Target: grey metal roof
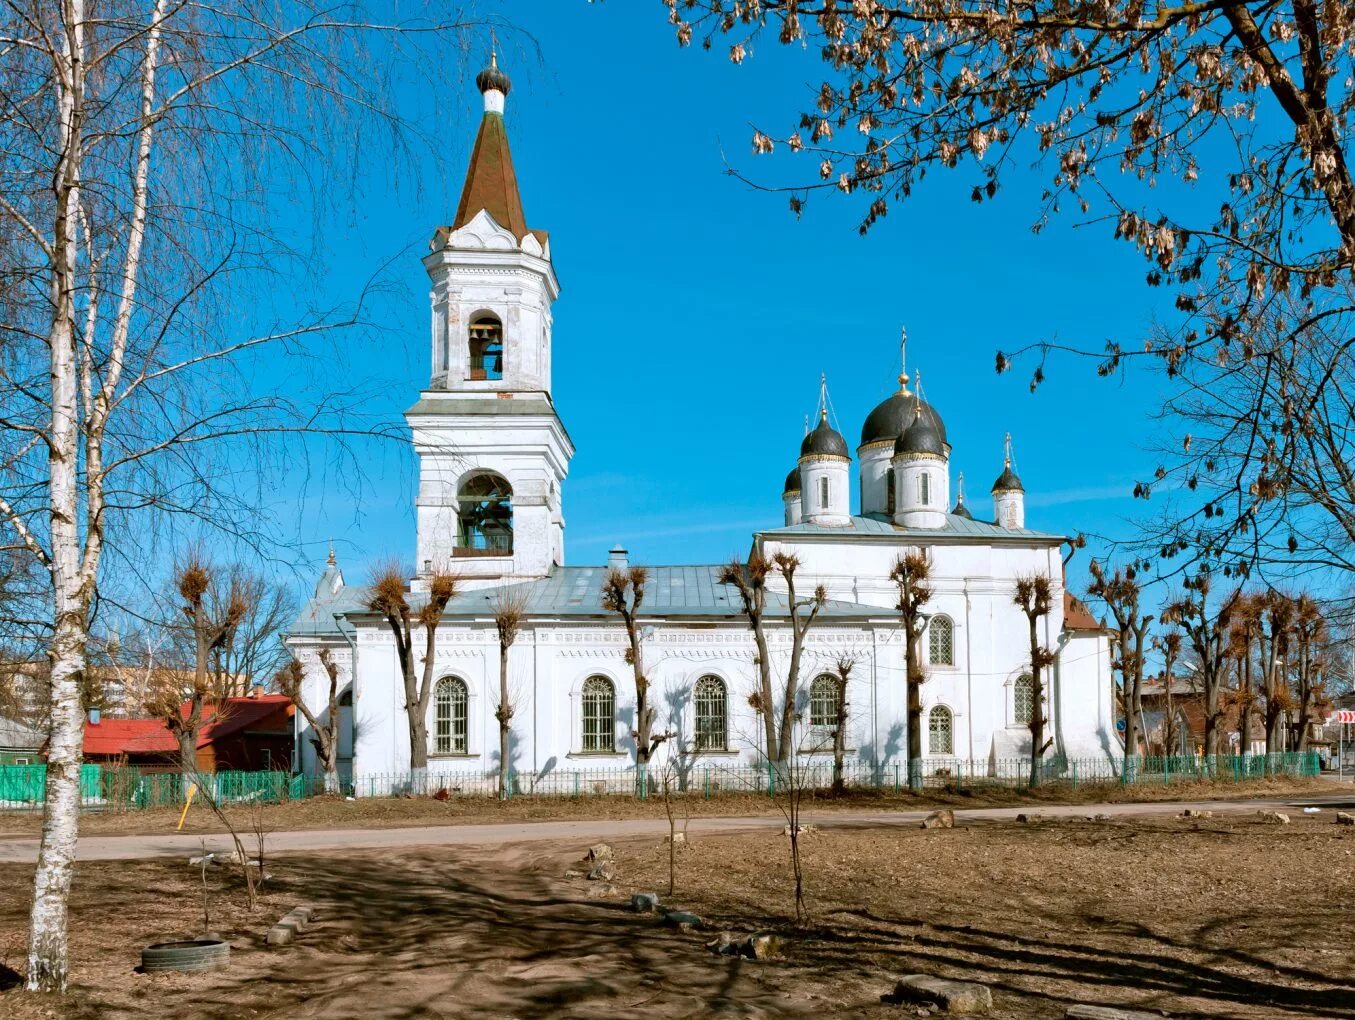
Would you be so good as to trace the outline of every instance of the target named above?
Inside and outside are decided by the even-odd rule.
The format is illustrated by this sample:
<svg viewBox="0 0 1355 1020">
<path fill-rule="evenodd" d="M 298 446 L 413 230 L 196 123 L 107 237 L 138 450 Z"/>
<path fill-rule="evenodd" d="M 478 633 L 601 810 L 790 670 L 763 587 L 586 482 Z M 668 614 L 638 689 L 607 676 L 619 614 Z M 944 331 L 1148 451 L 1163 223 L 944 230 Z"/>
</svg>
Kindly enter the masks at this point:
<svg viewBox="0 0 1355 1020">
<path fill-rule="evenodd" d="M 836 527 L 806 523 L 756 532 L 759 537 L 828 536 L 851 539 L 859 537 L 928 540 L 957 540 L 973 539 L 988 542 L 1001 542 L 1057 544 L 1065 540 L 1064 536 L 1027 529 L 1006 529 L 993 524 L 947 513 L 944 526 L 937 529 L 908 528 L 894 524 L 881 515 L 855 516 L 848 525 Z"/>
<path fill-rule="evenodd" d="M 470 590 L 448 604 L 444 618 L 490 618 L 499 597 L 509 594 L 522 599 L 527 617 L 617 618 L 601 608 L 601 587 L 609 571 L 605 566 L 556 566 L 545 579 Z M 742 605 L 735 586 L 719 584 L 718 576 L 724 565 L 650 566 L 646 594 L 639 615 L 644 618 L 669 617 L 736 617 L 742 626 Z M 368 587 L 357 585 L 343 587 L 331 596 L 311 598 L 288 633 L 292 636 L 338 635 L 341 628 L 336 616 L 367 615 Z M 861 620 L 893 615 L 885 608 L 831 600 L 820 611 L 819 617 Z M 785 595 L 769 590 L 765 615 L 772 619 L 789 615 Z M 425 596 L 416 592 L 407 596 L 416 610 Z"/>
<path fill-rule="evenodd" d="M 12 719 L 0 717 L 0 748 L 18 751 L 30 750 L 35 751 L 40 749 L 45 742 L 47 736 L 44 732 Z"/>
</svg>

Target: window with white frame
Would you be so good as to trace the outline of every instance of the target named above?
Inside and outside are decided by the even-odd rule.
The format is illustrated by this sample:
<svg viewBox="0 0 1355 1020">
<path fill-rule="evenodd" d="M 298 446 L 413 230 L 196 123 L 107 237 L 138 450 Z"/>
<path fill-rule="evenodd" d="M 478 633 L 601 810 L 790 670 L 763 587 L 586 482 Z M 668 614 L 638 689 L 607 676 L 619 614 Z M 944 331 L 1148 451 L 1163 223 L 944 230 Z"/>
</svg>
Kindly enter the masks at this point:
<svg viewBox="0 0 1355 1020">
<path fill-rule="evenodd" d="M 930 473 L 924 472 L 919 475 L 919 503 L 924 506 L 930 505 L 931 499 L 931 494 Z"/>
<path fill-rule="evenodd" d="M 434 694 L 434 729 L 433 750 L 435 754 L 464 754 L 468 752 L 468 694 L 466 684 L 457 677 L 447 677 L 438 681 Z"/>
<path fill-rule="evenodd" d="M 698 751 L 726 750 L 728 746 L 727 715 L 727 690 L 724 682 L 719 676 L 705 675 L 697 681 L 694 692 L 695 710 L 695 744 Z"/>
<path fill-rule="evenodd" d="M 941 666 L 951 666 L 955 665 L 954 652 L 954 626 L 952 620 L 943 614 L 932 617 L 928 625 L 928 642 L 929 664 Z"/>
<path fill-rule="evenodd" d="M 821 731 L 831 730 L 837 724 L 839 679 L 831 674 L 824 673 L 817 676 L 812 682 L 810 692 L 810 724 L 813 729 Z"/>
<path fill-rule="evenodd" d="M 886 484 L 885 505 L 886 513 L 891 516 L 895 513 L 897 497 L 896 488 L 896 476 L 894 467 L 889 467 L 886 473 Z"/>
<path fill-rule="evenodd" d="M 615 750 L 615 693 L 613 683 L 605 676 L 591 676 L 584 682 L 582 690 L 582 750 L 586 752 L 611 752 Z"/>
<path fill-rule="evenodd" d="M 1017 679 L 1014 686 L 1013 698 L 1014 718 L 1016 723 L 1022 725 L 1029 725 L 1033 717 L 1034 709 L 1034 683 L 1033 676 L 1028 673 L 1023 673 Z"/>
<path fill-rule="evenodd" d="M 949 708 L 939 705 L 931 708 L 928 719 L 929 741 L 929 754 L 936 756 L 948 756 L 954 754 L 953 729 L 953 714 Z"/>
<path fill-rule="evenodd" d="M 820 478 L 820 509 L 826 510 L 829 506 L 829 480 L 826 476 Z"/>
</svg>

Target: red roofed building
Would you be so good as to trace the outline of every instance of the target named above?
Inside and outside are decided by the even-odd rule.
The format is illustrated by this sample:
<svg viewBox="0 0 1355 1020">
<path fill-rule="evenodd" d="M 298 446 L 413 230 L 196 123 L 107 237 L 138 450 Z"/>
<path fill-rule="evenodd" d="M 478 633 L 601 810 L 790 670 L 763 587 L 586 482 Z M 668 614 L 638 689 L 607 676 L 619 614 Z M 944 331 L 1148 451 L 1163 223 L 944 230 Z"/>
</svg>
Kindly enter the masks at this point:
<svg viewBox="0 0 1355 1020">
<path fill-rule="evenodd" d="M 203 724 L 198 735 L 196 756 L 197 768 L 203 772 L 292 770 L 294 705 L 285 695 L 259 695 L 229 699 L 203 707 Z M 161 719 L 101 719 L 96 716 L 85 724 L 84 757 L 88 763 L 124 763 L 129 765 L 177 767 L 179 750 L 177 737 Z M 187 714 L 187 702 L 182 709 Z"/>
</svg>

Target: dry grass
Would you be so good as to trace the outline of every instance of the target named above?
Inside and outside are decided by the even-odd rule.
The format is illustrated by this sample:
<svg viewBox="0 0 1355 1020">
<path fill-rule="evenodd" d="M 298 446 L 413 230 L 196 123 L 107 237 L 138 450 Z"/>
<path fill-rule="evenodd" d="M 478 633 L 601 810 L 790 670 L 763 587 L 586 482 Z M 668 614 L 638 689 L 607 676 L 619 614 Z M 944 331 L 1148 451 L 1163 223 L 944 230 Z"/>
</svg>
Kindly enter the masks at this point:
<svg viewBox="0 0 1355 1020">
<path fill-rule="evenodd" d="M 515 798 L 505 803 L 484 797 L 453 797 L 445 801 L 428 798 L 361 798 L 349 801 L 334 796 L 263 806 L 261 814 L 270 831 L 397 827 L 541 820 L 655 818 L 665 815 L 661 796 L 642 801 L 619 795 L 609 796 Z M 1170 786 L 1102 784 L 1085 785 L 1075 790 L 1060 785 L 1033 792 L 995 787 L 955 793 L 933 792 L 917 797 L 906 792 L 850 790 L 838 798 L 827 792 L 806 799 L 805 811 L 870 810 L 916 810 L 936 807 L 971 808 L 1050 804 L 1076 804 L 1243 799 L 1272 796 L 1331 794 L 1340 790 L 1324 780 L 1268 779 L 1239 784 L 1180 782 Z M 87 835 L 153 835 L 175 830 L 180 808 L 121 812 L 88 812 L 82 817 L 81 832 Z M 767 796 L 723 792 L 707 798 L 689 794 L 692 815 L 743 816 L 777 814 L 777 806 Z M 0 836 L 37 836 L 41 826 L 40 812 L 0 812 Z M 196 834 L 218 833 L 224 830 L 211 811 L 197 803 L 190 808 L 183 831 Z M 252 819 L 248 807 L 225 807 L 234 824 L 246 829 Z"/>
<path fill-rule="evenodd" d="M 781 929 L 787 940 L 783 959 L 762 963 L 713 957 L 704 947 L 709 933 L 682 934 L 625 909 L 629 892 L 666 884 L 667 848 L 657 839 L 617 844 L 620 887 L 598 898 L 598 884 L 560 878 L 581 845 L 331 853 L 274 860 L 262 910 L 250 915 L 232 876 L 217 875 L 213 927 L 232 939 L 231 969 L 208 975 L 141 975 L 134 972 L 141 946 L 161 938 L 199 934 L 202 926 L 198 874 L 181 860 L 80 864 L 72 898 L 72 994 L 57 1000 L 0 991 L 0 1015 L 7 1020 L 173 1018 L 185 1020 L 467 1018 L 658 1020 L 679 1017 L 900 1017 L 914 1014 L 880 1001 L 899 972 L 918 971 L 984 980 L 994 991 L 998 1019 L 1060 1018 L 1070 1001 L 1135 1004 L 1180 1018 L 1355 1018 L 1355 920 L 1347 906 L 1355 871 L 1355 833 L 1324 813 L 1281 828 L 1236 815 L 1197 823 L 1165 816 L 1121 822 L 983 823 L 936 831 L 897 828 L 827 830 L 805 838 L 811 925 L 798 930 L 791 922 L 784 837 L 762 833 L 703 837 L 680 854 L 676 903 L 707 915 L 718 930 Z M 19 966 L 30 868 L 0 867 L 0 961 Z M 320 925 L 291 948 L 267 949 L 260 937 L 281 912 L 302 901 L 320 906 Z"/>
</svg>

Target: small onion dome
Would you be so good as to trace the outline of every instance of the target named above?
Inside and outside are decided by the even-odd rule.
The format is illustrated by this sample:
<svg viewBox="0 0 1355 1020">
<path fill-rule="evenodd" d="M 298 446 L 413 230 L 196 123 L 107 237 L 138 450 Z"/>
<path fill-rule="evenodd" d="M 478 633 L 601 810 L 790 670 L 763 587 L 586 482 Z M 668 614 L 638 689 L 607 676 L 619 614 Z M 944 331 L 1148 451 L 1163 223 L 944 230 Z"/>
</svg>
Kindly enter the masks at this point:
<svg viewBox="0 0 1355 1020">
<path fill-rule="evenodd" d="M 862 428 L 861 439 L 862 446 L 878 441 L 897 439 L 917 415 L 928 422 L 936 432 L 943 444 L 947 441 L 945 425 L 940 416 L 930 404 L 924 401 L 918 402 L 912 393 L 899 391 L 881 403 L 870 412 Z"/>
<path fill-rule="evenodd" d="M 897 439 L 894 446 L 894 455 L 907 454 L 926 454 L 941 457 L 945 457 L 942 437 L 927 418 L 919 416 L 913 422 Z"/>
<path fill-rule="evenodd" d="M 818 426 L 804 437 L 801 447 L 801 457 L 812 456 L 830 456 L 851 459 L 845 439 L 829 425 L 826 414 L 822 414 Z"/>
<path fill-rule="evenodd" d="M 801 489 L 801 480 L 799 467 L 798 466 L 788 473 L 783 490 L 783 495 L 788 495 L 794 493 L 799 493 Z"/>
<path fill-rule="evenodd" d="M 1014 472 L 1008 464 L 994 483 L 990 492 L 995 493 L 1010 491 L 1024 492 L 1024 488 L 1019 478 Z"/>
<path fill-rule="evenodd" d="M 496 57 L 491 55 L 491 63 L 476 76 L 476 85 L 482 94 L 491 90 L 497 90 L 505 96 L 509 93 L 511 85 L 509 77 L 497 67 Z"/>
<path fill-rule="evenodd" d="M 953 516 L 957 516 L 969 520 L 973 520 L 973 516 L 965 504 L 963 497 L 960 497 L 951 512 Z"/>
</svg>

